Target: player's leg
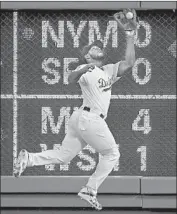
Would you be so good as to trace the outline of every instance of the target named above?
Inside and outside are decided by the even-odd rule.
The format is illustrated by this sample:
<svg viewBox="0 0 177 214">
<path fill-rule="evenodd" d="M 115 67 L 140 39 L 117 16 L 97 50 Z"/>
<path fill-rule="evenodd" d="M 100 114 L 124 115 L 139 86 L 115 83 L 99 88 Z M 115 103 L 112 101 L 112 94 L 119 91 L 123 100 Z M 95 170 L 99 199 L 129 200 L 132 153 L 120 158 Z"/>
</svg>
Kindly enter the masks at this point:
<svg viewBox="0 0 177 214">
<path fill-rule="evenodd" d="M 38 166 L 42 165 L 53 164 L 66 164 L 72 160 L 86 145 L 84 141 L 79 137 L 77 133 L 76 126 L 78 116 L 78 112 L 75 112 L 71 117 L 69 124 L 68 131 L 68 132 L 65 137 L 59 150 L 48 150 L 38 153 L 30 153 L 25 150 L 22 150 L 19 154 L 16 165 L 15 164 L 14 171 L 14 176 L 19 177 L 26 167 Z"/>
<path fill-rule="evenodd" d="M 115 147 L 108 150 L 100 151 L 101 155 L 100 159 L 95 171 L 89 179 L 88 182 L 86 186 L 91 188 L 95 190 L 97 192 L 99 187 L 111 172 L 113 169 L 118 160 L 119 160 L 120 154 L 117 147 Z"/>
<path fill-rule="evenodd" d="M 117 162 L 120 156 L 120 154 L 116 143 L 113 136 L 108 127 L 105 121 L 98 117 L 94 118 L 95 119 L 88 117 L 81 117 L 80 120 L 80 134 L 85 141 L 90 145 L 98 152 L 101 154 L 101 158 L 97 166 L 95 171 L 89 179 L 88 183 L 87 184 L 79 193 L 79 195 L 90 203 L 97 209 L 101 209 L 101 205 L 99 203 L 96 199 L 96 197 L 97 191 L 99 187 L 110 173 Z M 95 197 L 90 197 L 90 195 L 95 195 Z"/>
<path fill-rule="evenodd" d="M 96 119 L 84 119 L 85 126 L 85 130 L 80 130 L 81 135 L 88 144 L 92 146 L 95 150 L 101 154 L 101 157 L 96 169 L 96 170 L 90 178 L 87 184 L 87 186 L 92 188 L 93 189 L 97 192 L 97 191 L 99 187 L 112 170 L 115 165 L 117 162 L 120 156 L 119 150 L 114 138 L 105 121 L 100 118 Z"/>
<path fill-rule="evenodd" d="M 83 141 L 76 136 L 76 133 L 74 133 L 70 132 L 69 134 L 68 132 L 64 139 L 60 148 L 56 150 L 48 150 L 38 153 L 29 153 L 29 159 L 28 166 L 37 166 L 51 164 L 66 164 L 70 162 L 86 145 Z"/>
</svg>

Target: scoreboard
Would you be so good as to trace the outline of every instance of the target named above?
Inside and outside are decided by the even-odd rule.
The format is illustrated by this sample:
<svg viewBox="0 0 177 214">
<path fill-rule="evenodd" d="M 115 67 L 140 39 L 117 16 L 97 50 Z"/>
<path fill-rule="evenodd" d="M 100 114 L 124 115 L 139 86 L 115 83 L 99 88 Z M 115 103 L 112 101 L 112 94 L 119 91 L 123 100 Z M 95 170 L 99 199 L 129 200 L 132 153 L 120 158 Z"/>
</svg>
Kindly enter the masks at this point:
<svg viewBox="0 0 177 214">
<path fill-rule="evenodd" d="M 103 42 L 106 53 L 106 59 L 104 63 L 116 63 L 124 58 L 126 43 L 124 32 L 119 29 L 112 17 L 114 12 L 102 11 L 21 11 L 17 12 L 3 11 L 1 15 L 1 133 L 1 175 L 11 176 L 13 172 L 13 163 L 22 147 L 30 152 L 39 152 L 49 149 L 59 149 L 68 128 L 68 123 L 70 116 L 82 103 L 82 97 L 79 85 L 69 85 L 67 80 L 70 72 L 83 62 L 80 56 L 80 51 L 83 46 L 89 44 L 98 39 Z M 111 103 L 106 121 L 119 147 L 121 156 L 111 174 L 115 176 L 176 176 L 176 170 L 176 19 L 173 11 L 138 11 L 140 23 L 135 39 L 136 62 L 132 70 L 113 85 Z M 52 175 L 59 176 L 66 175 L 76 176 L 89 175 L 93 173 L 99 160 L 99 155 L 93 148 L 88 145 L 67 165 L 51 165 L 29 168 L 25 171 L 24 176 L 41 176 Z"/>
</svg>

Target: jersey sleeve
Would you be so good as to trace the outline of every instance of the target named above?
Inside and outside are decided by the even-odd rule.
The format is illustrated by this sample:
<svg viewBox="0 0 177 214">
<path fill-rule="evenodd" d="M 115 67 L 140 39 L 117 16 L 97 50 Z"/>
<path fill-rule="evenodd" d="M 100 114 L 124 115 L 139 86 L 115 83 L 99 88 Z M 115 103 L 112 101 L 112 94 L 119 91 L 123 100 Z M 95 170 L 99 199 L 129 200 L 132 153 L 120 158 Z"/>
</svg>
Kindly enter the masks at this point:
<svg viewBox="0 0 177 214">
<path fill-rule="evenodd" d="M 90 70 L 90 73 L 89 71 L 83 74 L 82 75 L 78 81 L 79 85 L 83 84 L 84 85 L 92 84 L 94 81 L 93 77 L 92 76 L 92 72 L 91 71 L 93 70 Z M 77 71 L 81 69 L 86 65 L 88 64 L 82 64 L 84 65 L 79 65 L 73 72 Z"/>
<path fill-rule="evenodd" d="M 84 75 L 86 74 L 82 74 L 82 75 L 78 81 L 78 83 L 82 83 L 86 84 L 86 77 Z M 84 65 L 79 65 L 73 72 L 79 71 L 79 70 L 83 68 L 86 64 L 82 64 Z"/>
<path fill-rule="evenodd" d="M 73 69 L 73 72 L 77 71 L 81 69 L 85 66 L 85 64 L 81 64 L 83 65 L 79 65 L 74 71 Z"/>
</svg>

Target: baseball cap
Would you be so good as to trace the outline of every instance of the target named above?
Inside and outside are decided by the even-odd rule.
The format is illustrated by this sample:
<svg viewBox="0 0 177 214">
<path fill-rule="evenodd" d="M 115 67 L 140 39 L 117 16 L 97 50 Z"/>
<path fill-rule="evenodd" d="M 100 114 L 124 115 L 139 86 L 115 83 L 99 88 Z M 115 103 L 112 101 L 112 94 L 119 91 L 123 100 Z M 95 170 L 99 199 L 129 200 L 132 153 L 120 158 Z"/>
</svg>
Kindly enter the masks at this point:
<svg viewBox="0 0 177 214">
<path fill-rule="evenodd" d="M 84 46 L 81 52 L 83 57 L 84 56 L 85 56 L 93 46 L 96 46 L 100 48 L 101 49 L 103 49 L 103 43 L 99 40 L 95 40 L 92 44 Z"/>
</svg>

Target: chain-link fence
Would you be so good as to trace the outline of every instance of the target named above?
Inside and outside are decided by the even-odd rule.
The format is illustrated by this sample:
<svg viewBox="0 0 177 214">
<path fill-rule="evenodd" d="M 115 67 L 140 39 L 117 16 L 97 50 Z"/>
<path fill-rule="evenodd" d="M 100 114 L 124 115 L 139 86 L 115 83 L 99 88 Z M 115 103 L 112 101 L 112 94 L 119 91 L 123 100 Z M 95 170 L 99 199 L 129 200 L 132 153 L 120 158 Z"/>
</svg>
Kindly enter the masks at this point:
<svg viewBox="0 0 177 214">
<path fill-rule="evenodd" d="M 114 63 L 124 58 L 126 42 L 124 33 L 118 27 L 112 16 L 115 11 L 30 11 L 8 12 L 2 11 L 1 16 L 1 91 L 3 100 L 1 109 L 4 120 L 2 124 L 3 134 L 6 138 L 1 138 L 1 175 L 12 175 L 12 162 L 13 150 L 18 153 L 21 148 L 25 148 L 31 152 L 39 152 L 46 149 L 59 148 L 67 129 L 68 120 L 73 110 L 81 105 L 80 90 L 78 86 L 68 85 L 67 75 L 82 62 L 80 51 L 84 45 L 89 44 L 97 39 L 103 41 L 107 56 L 104 64 Z M 107 122 L 119 146 L 121 154 L 120 160 L 111 175 L 135 175 L 158 176 L 175 176 L 176 170 L 176 99 L 176 21 L 174 11 L 165 11 L 137 11 L 140 21 L 140 27 L 135 37 L 136 61 L 132 71 L 128 73 L 113 86 L 111 104 Z M 50 166 L 28 169 L 25 175 L 88 175 L 94 170 L 99 157 L 92 148 L 87 148 L 82 152 L 67 166 Z M 17 139 L 12 136 L 14 129 L 14 124 L 18 124 L 15 128 Z M 16 122 L 11 118 L 14 114 L 18 115 Z M 17 106 L 13 104 L 13 99 L 17 100 Z M 17 48 L 17 52 L 13 51 L 15 43 Z M 14 63 L 18 63 L 14 73 Z M 13 35 L 16 28 L 17 34 Z M 13 21 L 15 16 L 17 22 Z M 43 122 L 42 118 L 47 118 Z M 54 127 L 58 127 L 57 132 Z M 15 93 L 14 97 L 10 96 Z M 43 131 L 44 126 L 46 131 Z"/>
</svg>

